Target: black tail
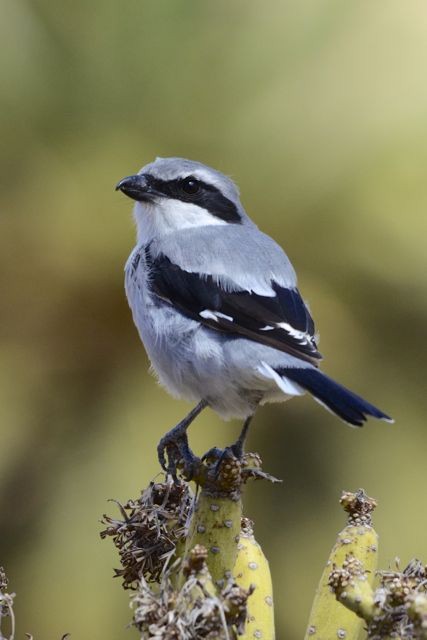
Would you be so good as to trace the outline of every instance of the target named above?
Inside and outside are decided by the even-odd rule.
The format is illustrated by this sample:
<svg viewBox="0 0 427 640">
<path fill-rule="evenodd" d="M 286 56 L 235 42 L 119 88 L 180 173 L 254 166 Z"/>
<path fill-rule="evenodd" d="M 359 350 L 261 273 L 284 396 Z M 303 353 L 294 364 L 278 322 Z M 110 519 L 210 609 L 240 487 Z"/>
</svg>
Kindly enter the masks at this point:
<svg viewBox="0 0 427 640">
<path fill-rule="evenodd" d="M 369 416 L 388 421 L 393 422 L 391 418 L 359 396 L 333 380 L 319 370 L 311 367 L 306 367 L 302 368 L 283 368 L 277 369 L 278 374 L 287 378 L 298 384 L 304 389 L 310 392 L 316 399 L 349 424 L 355 426 L 362 426 Z"/>
</svg>

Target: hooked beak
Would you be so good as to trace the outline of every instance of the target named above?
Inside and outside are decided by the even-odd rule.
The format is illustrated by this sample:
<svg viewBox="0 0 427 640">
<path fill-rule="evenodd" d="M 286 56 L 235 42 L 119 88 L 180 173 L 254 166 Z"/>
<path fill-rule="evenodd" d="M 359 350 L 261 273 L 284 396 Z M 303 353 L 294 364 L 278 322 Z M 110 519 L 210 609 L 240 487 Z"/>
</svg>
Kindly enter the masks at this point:
<svg viewBox="0 0 427 640">
<path fill-rule="evenodd" d="M 126 177 L 119 181 L 115 188 L 116 191 L 119 190 L 132 199 L 137 201 L 152 202 L 154 193 L 149 184 L 146 177 L 142 174 L 138 174 Z"/>
</svg>

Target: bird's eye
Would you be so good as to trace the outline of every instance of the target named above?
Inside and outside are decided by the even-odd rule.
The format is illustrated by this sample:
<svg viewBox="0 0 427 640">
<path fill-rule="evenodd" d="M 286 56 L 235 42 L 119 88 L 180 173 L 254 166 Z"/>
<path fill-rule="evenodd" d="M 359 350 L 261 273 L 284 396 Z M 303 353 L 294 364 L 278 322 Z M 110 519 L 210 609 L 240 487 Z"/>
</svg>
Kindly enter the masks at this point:
<svg viewBox="0 0 427 640">
<path fill-rule="evenodd" d="M 200 183 L 193 177 L 188 177 L 182 181 L 182 185 L 181 185 L 184 192 L 190 195 L 195 195 L 200 189 Z"/>
</svg>

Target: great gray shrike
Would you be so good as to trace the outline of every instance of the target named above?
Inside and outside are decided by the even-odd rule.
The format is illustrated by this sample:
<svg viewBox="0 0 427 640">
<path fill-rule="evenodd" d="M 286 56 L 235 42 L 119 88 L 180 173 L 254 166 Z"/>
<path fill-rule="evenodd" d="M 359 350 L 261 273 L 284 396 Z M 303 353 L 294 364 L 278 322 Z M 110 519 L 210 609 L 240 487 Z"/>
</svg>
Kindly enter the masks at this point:
<svg viewBox="0 0 427 640">
<path fill-rule="evenodd" d="M 296 274 L 287 256 L 274 240 L 260 231 L 243 209 L 237 187 L 229 177 L 201 163 L 179 158 L 158 158 L 134 175 L 121 179 L 116 188 L 136 201 L 134 212 L 137 229 L 137 243 L 125 266 L 125 287 L 133 318 L 159 381 L 173 396 L 197 403 L 194 409 L 160 441 L 159 458 L 163 467 L 175 472 L 176 460 L 182 458 L 191 465 L 191 456 L 186 433 L 188 426 L 207 405 L 225 419 L 240 418 L 245 420 L 242 433 L 232 452 L 241 456 L 249 423 L 259 405 L 269 402 L 280 402 L 308 391 L 320 403 L 351 425 L 361 427 L 368 416 L 391 421 L 385 413 L 322 373 L 318 367 L 321 357 L 317 347 L 314 323 L 297 287 Z"/>
</svg>

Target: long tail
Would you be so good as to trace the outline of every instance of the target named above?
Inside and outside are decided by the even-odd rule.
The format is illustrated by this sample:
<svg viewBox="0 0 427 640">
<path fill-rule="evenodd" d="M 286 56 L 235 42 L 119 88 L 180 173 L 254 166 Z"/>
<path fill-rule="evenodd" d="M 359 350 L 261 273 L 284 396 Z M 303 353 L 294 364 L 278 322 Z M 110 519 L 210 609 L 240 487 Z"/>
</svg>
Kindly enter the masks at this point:
<svg viewBox="0 0 427 640">
<path fill-rule="evenodd" d="M 290 380 L 312 394 L 317 401 L 324 405 L 343 420 L 351 425 L 361 427 L 369 415 L 393 423 L 393 419 L 359 396 L 338 383 L 317 369 L 309 367 L 303 368 L 284 368 L 276 369 L 277 373 L 286 379 Z"/>
</svg>

